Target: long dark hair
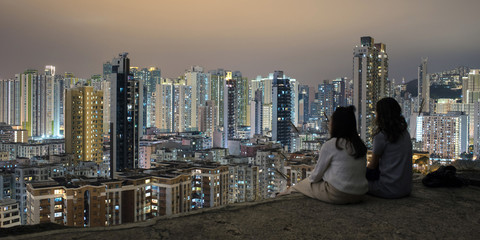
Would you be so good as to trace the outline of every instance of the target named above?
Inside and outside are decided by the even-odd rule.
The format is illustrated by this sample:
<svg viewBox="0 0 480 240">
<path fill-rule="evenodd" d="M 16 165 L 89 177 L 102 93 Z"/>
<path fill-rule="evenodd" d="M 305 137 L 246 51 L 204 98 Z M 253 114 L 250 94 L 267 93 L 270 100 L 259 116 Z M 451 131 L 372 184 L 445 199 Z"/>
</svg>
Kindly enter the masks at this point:
<svg viewBox="0 0 480 240">
<path fill-rule="evenodd" d="M 331 127 L 330 132 L 331 138 L 337 138 L 336 143 L 336 148 L 342 151 L 342 148 L 338 146 L 338 141 L 342 138 L 344 139 L 353 146 L 354 151 L 351 155 L 357 158 L 364 157 L 367 152 L 367 148 L 364 143 L 359 136 L 357 130 L 356 126 L 357 126 L 354 112 L 356 107 L 352 106 L 349 106 L 347 107 L 338 107 L 333 114 L 331 118 Z"/>
<path fill-rule="evenodd" d="M 386 136 L 388 141 L 392 143 L 396 142 L 403 133 L 407 128 L 407 124 L 404 117 L 401 114 L 401 108 L 397 101 L 393 98 L 387 97 L 378 101 L 376 105 L 376 114 L 374 136 L 381 132 L 383 132 Z"/>
</svg>

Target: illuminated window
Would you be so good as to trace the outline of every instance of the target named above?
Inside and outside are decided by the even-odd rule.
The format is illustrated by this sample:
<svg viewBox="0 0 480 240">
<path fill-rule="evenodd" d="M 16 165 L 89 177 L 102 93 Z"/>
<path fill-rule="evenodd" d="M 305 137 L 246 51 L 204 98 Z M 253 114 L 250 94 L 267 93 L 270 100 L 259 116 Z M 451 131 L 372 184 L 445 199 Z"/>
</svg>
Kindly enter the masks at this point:
<svg viewBox="0 0 480 240">
<path fill-rule="evenodd" d="M 56 189 L 55 191 L 54 189 L 54 194 L 61 194 L 64 192 L 60 189 Z"/>
</svg>

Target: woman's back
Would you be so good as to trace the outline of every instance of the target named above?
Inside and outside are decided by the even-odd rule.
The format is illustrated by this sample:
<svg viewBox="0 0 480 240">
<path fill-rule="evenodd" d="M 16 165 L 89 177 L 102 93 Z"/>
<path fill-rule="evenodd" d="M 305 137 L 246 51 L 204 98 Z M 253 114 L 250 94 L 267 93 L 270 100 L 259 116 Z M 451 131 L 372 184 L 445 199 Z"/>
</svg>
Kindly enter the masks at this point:
<svg viewBox="0 0 480 240">
<path fill-rule="evenodd" d="M 412 188 L 412 144 L 408 131 L 404 131 L 399 137 L 397 141 L 393 143 L 389 142 L 386 135 L 382 132 L 378 133 L 374 138 L 373 143 L 373 153 L 381 157 L 379 165 L 380 176 L 378 180 L 369 182 L 369 193 L 382 197 L 389 198 L 397 198 L 409 195 Z"/>
</svg>

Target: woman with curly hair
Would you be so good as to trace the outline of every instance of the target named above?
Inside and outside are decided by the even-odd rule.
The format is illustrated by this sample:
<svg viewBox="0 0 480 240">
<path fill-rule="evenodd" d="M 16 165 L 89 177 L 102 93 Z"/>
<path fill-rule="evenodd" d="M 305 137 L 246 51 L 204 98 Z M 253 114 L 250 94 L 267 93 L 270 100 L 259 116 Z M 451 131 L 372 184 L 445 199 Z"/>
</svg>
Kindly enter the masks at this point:
<svg viewBox="0 0 480 240">
<path fill-rule="evenodd" d="M 407 129 L 407 124 L 404 118 L 401 114 L 401 108 L 395 99 L 388 97 L 377 102 L 376 107 L 376 127 L 373 139 L 373 149 L 372 158 L 367 167 L 367 178 L 369 182 L 369 193 L 375 196 L 386 198 L 400 198 L 409 195 L 412 189 L 412 145 L 410 136 Z"/>
</svg>

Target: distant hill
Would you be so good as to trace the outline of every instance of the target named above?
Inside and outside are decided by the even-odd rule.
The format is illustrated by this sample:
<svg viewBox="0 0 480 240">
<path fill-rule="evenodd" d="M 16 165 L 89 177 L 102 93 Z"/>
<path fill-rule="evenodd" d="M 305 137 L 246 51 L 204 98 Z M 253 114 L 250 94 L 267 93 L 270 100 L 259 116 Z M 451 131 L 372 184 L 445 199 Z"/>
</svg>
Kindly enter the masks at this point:
<svg viewBox="0 0 480 240">
<path fill-rule="evenodd" d="M 408 82 L 407 83 L 406 91 L 410 93 L 412 96 L 413 97 L 417 97 L 418 93 L 418 79 L 413 79 L 415 80 L 412 80 Z"/>
<path fill-rule="evenodd" d="M 445 98 L 461 98 L 462 90 L 460 89 L 451 89 L 450 86 L 442 85 L 432 85 L 430 89 L 430 98 L 434 99 Z"/>
<path fill-rule="evenodd" d="M 450 86 L 446 85 L 432 85 L 430 89 L 430 98 L 434 99 L 445 98 L 461 98 L 462 93 L 461 89 L 451 89 Z M 418 95 L 418 81 L 419 80 L 415 79 L 407 83 L 406 91 L 412 94 L 412 97 L 417 97 Z"/>
</svg>

